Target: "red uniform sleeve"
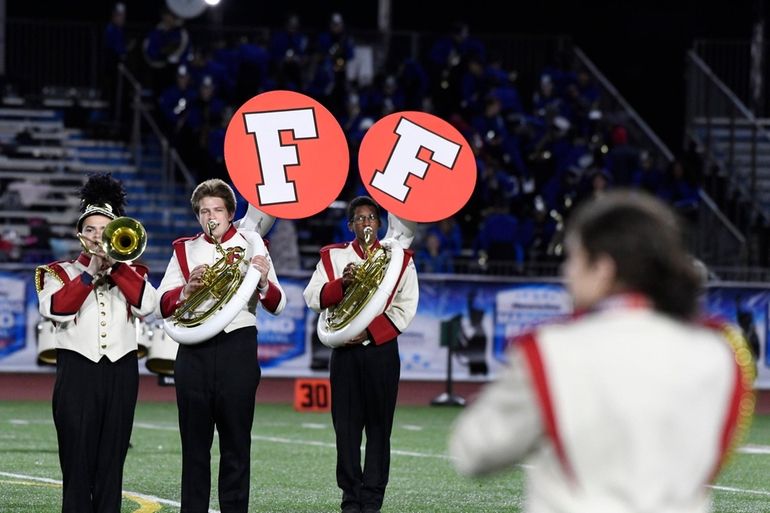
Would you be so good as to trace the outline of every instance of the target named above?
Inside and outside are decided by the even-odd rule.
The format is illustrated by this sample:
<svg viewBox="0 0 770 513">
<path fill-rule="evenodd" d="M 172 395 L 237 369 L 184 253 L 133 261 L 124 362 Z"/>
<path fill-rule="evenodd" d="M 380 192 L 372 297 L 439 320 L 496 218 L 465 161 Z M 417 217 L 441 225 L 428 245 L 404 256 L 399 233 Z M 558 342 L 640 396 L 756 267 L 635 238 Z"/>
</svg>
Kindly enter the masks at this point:
<svg viewBox="0 0 770 513">
<path fill-rule="evenodd" d="M 337 304 L 343 299 L 344 295 L 343 278 L 338 278 L 328 282 L 322 287 L 320 295 L 320 304 L 321 308 L 325 309 Z"/>
<path fill-rule="evenodd" d="M 129 304 L 137 308 L 141 308 L 141 303 L 145 287 L 147 283 L 139 272 L 130 266 L 123 263 L 116 263 L 110 274 L 115 283 L 124 295 Z"/>
<path fill-rule="evenodd" d="M 260 296 L 260 300 L 264 308 L 270 312 L 275 312 L 279 305 L 281 300 L 281 292 L 279 288 L 272 282 L 268 280 L 268 288 L 264 295 L 264 297 Z"/>
<path fill-rule="evenodd" d="M 76 314 L 84 302 L 88 295 L 93 289 L 93 285 L 84 283 L 82 279 L 82 275 L 71 280 L 65 271 L 58 265 L 49 266 L 64 283 L 63 287 L 56 292 L 51 297 L 51 313 L 55 315 L 72 315 Z"/>
</svg>

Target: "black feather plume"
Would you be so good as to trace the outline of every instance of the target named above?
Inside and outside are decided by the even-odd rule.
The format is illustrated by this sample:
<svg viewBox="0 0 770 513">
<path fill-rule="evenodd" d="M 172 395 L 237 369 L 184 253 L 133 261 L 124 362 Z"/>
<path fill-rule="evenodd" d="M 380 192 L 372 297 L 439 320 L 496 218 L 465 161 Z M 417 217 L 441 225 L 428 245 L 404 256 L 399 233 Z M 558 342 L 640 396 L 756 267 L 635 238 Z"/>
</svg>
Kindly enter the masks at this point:
<svg viewBox="0 0 770 513">
<path fill-rule="evenodd" d="M 125 211 L 126 195 L 124 188 L 121 182 L 112 177 L 111 173 L 98 173 L 89 176 L 88 180 L 80 190 L 80 195 L 81 199 L 80 208 L 82 214 L 88 205 L 105 204 L 111 205 L 114 213 L 118 216 L 123 216 Z"/>
</svg>

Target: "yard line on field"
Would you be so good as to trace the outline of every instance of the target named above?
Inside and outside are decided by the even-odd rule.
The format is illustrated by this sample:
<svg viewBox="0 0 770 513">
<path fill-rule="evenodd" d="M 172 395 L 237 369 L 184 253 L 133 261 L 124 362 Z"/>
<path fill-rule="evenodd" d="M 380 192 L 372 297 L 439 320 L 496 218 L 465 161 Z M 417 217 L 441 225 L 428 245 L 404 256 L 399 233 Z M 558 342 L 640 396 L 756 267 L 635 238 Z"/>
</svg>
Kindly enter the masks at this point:
<svg viewBox="0 0 770 513">
<path fill-rule="evenodd" d="M 122 493 L 129 498 L 135 498 L 147 501 L 151 501 L 180 509 L 181 505 L 179 502 L 154 496 L 131 491 L 123 490 Z M 20 480 L 25 480 L 61 486 L 62 482 L 59 480 L 28 475 L 5 472 L 0 471 L 0 476 L 8 477 Z M 221 513 L 217 510 L 209 509 L 209 513 Z"/>
<path fill-rule="evenodd" d="M 251 439 L 255 441 L 260 441 L 293 445 L 303 445 L 330 448 L 334 449 L 336 446 L 334 442 L 327 442 L 279 437 L 260 435 L 252 435 Z M 391 455 L 409 456 L 413 457 L 442 459 L 446 460 L 450 459 L 448 455 L 444 454 L 435 454 L 410 451 L 391 449 Z M 147 423 L 138 423 L 134 425 L 145 429 L 158 430 L 172 430 L 177 431 L 176 427 L 161 426 Z"/>
<path fill-rule="evenodd" d="M 747 444 L 738 448 L 736 452 L 744 454 L 770 454 L 770 446 L 762 445 Z"/>
<path fill-rule="evenodd" d="M 0 476 L 2 476 L 19 479 L 24 479 L 43 483 L 60 485 L 63 483 L 59 480 L 52 479 L 19 474 L 4 472 L 0 471 Z"/>
<path fill-rule="evenodd" d="M 9 424 L 17 426 L 22 425 L 36 424 L 40 425 L 44 425 L 48 424 L 53 425 L 53 419 L 24 419 L 12 418 L 7 421 Z"/>
<path fill-rule="evenodd" d="M 252 440 L 260 441 L 264 441 L 294 445 L 296 444 L 330 448 L 336 448 L 335 443 L 296 439 L 277 437 L 273 437 L 257 435 L 252 435 Z M 391 449 L 391 454 L 395 455 L 417 457 L 423 458 L 450 459 L 449 455 L 443 454 L 438 454 L 424 453 L 412 451 L 407 451 L 395 449 Z"/>
<path fill-rule="evenodd" d="M 178 427 L 170 425 L 163 425 L 141 422 L 135 422 L 133 427 L 136 427 L 154 430 L 178 431 Z"/>
<path fill-rule="evenodd" d="M 303 423 L 300 425 L 304 428 L 309 429 L 325 429 L 329 426 L 327 424 L 313 423 Z"/>
<path fill-rule="evenodd" d="M 288 444 L 295 444 L 322 447 L 335 448 L 335 443 L 296 439 L 258 435 L 252 435 L 252 440 Z M 432 458 L 450 460 L 449 456 L 445 454 L 437 454 L 408 451 L 393 449 L 390 454 L 396 455 L 426 458 Z M 736 452 L 747 454 L 756 454 L 761 455 L 766 454 L 770 454 L 770 446 L 760 445 L 746 445 L 738 448 Z M 139 427 L 147 429 L 176 431 L 179 429 L 175 426 L 164 426 L 147 423 L 135 423 L 135 427 Z"/>
<path fill-rule="evenodd" d="M 741 493 L 759 495 L 770 496 L 770 491 L 758 490 L 753 490 L 731 487 L 715 485 L 706 485 L 715 490 Z"/>
</svg>

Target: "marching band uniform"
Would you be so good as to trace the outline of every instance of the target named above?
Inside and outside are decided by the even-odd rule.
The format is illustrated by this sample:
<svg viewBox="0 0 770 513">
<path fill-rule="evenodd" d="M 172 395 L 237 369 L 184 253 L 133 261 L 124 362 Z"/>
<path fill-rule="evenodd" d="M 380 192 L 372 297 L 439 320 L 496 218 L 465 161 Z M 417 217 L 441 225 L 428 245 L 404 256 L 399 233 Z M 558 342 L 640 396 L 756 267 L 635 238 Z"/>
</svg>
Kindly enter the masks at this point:
<svg viewBox="0 0 770 513">
<path fill-rule="evenodd" d="M 142 265 L 117 262 L 96 277 L 89 274 L 88 267 L 92 257 L 82 252 L 76 260 L 55 262 L 38 268 L 35 275 L 40 314 L 54 323 L 55 331 L 57 374 L 53 397 L 53 415 L 57 433 L 59 456 L 63 479 L 62 513 L 80 513 L 86 511 L 120 513 L 123 467 L 129 446 L 138 391 L 137 341 L 134 320 L 150 314 L 155 310 L 157 298 L 155 288 L 146 280 L 148 269 Z M 107 204 L 89 205 L 78 220 L 78 230 L 89 215 L 99 215 L 114 219 L 123 207 Z"/>
<path fill-rule="evenodd" d="M 222 513 L 248 510 L 249 492 L 251 432 L 255 407 L 255 396 L 261 374 L 257 351 L 256 307 L 259 302 L 268 313 L 277 315 L 284 309 L 286 298 L 271 263 L 266 289 L 259 289 L 225 329 L 208 340 L 194 345 L 179 345 L 174 370 L 183 454 L 182 485 L 182 512 L 208 512 L 210 492 L 210 453 L 215 425 L 219 435 L 220 453 L 219 500 Z M 221 257 L 212 238 L 201 233 L 195 236 L 176 240 L 173 244 L 174 252 L 158 290 L 161 297 L 159 305 L 160 316 L 169 318 L 183 302 L 179 299 L 192 269 L 201 264 L 211 265 Z M 245 249 L 244 262 L 249 262 L 253 255 L 253 248 L 234 226 L 230 225 L 222 238 L 221 246 L 224 250 L 238 246 Z"/>
<path fill-rule="evenodd" d="M 517 340 L 509 353 L 510 364 L 502 374 L 457 421 L 450 440 L 450 453 L 460 474 L 479 475 L 502 469 L 516 462 L 527 462 L 528 490 L 525 512 L 617 513 L 652 511 L 670 513 L 701 513 L 709 510 L 709 495 L 705 486 L 713 479 L 737 434 L 748 422 L 738 412 L 752 402 L 750 369 L 737 364 L 731 340 L 718 330 L 680 322 L 650 309 L 641 297 L 615 296 L 604 301 L 598 310 L 567 323 L 545 326 Z"/>
<path fill-rule="evenodd" d="M 390 439 L 400 376 L 400 362 L 397 337 L 409 325 L 416 313 L 419 295 L 417 275 L 410 250 L 404 250 L 404 260 L 398 282 L 383 312 L 376 316 L 367 328 L 368 342 L 335 348 L 332 352 L 330 364 L 330 378 L 332 397 L 332 418 L 336 434 L 337 456 L 337 482 L 342 491 L 342 511 L 356 511 L 362 507 L 366 511 L 377 511 L 381 508 L 389 475 L 390 455 Z M 365 251 L 357 239 L 352 242 L 326 246 L 319 251 L 321 258 L 304 292 L 306 303 L 312 310 L 319 312 L 340 302 L 344 295 L 342 272 L 349 263 L 362 264 L 365 260 Z M 364 428 L 366 431 L 366 454 L 362 472 L 360 447 Z M 379 247 L 379 241 L 374 241 L 372 251 Z"/>
</svg>

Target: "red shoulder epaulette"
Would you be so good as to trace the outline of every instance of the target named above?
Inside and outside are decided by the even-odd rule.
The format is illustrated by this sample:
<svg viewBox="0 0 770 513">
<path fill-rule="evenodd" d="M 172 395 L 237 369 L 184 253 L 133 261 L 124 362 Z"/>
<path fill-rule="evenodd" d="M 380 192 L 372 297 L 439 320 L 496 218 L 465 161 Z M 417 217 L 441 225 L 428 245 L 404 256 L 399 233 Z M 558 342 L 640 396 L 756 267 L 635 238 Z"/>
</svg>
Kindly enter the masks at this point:
<svg viewBox="0 0 770 513">
<path fill-rule="evenodd" d="M 193 240 L 201 236 L 202 234 L 203 233 L 199 233 L 193 236 L 183 237 L 182 237 L 175 239 L 172 243 L 172 245 L 175 245 L 179 243 L 183 243 L 187 241 Z"/>
<path fill-rule="evenodd" d="M 130 265 L 142 276 L 147 276 L 149 273 L 149 268 L 146 264 L 135 262 L 134 262 Z"/>
<path fill-rule="evenodd" d="M 320 252 L 330 251 L 332 249 L 342 249 L 347 247 L 350 243 L 351 242 L 345 242 L 341 243 L 336 243 L 330 244 L 325 246 L 320 249 Z"/>
<path fill-rule="evenodd" d="M 38 266 L 35 270 L 34 281 L 36 289 L 39 293 L 42 289 L 44 284 L 44 273 L 50 273 L 62 283 L 66 283 L 69 279 L 66 273 L 60 264 L 65 263 L 71 263 L 75 260 L 58 260 L 47 264 Z"/>
</svg>

